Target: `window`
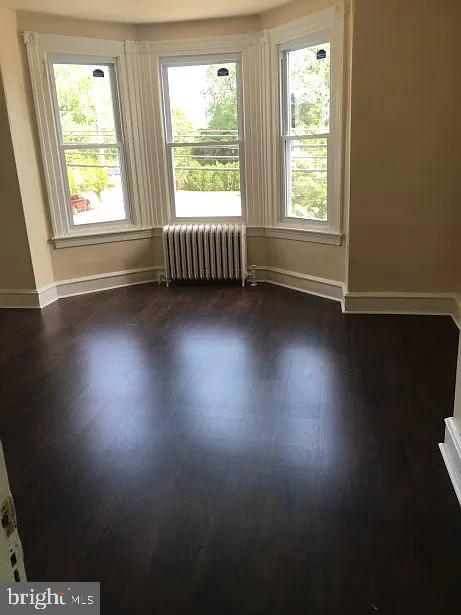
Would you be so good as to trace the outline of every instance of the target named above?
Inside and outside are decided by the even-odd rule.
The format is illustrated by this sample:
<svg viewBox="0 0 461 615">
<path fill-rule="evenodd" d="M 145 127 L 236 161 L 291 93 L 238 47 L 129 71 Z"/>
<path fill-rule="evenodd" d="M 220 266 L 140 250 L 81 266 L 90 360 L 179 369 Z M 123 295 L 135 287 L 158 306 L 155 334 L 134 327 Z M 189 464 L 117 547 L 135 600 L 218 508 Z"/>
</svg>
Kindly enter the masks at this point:
<svg viewBox="0 0 461 615">
<path fill-rule="evenodd" d="M 79 227 L 85 225 L 125 221 L 128 217 L 124 190 L 123 165 L 123 150 L 115 71 L 114 63 L 89 64 L 58 59 L 51 59 L 52 85 L 61 162 L 63 168 L 67 202 L 69 209 L 70 226 Z"/>
<path fill-rule="evenodd" d="M 170 188 L 174 201 L 173 218 L 236 218 L 242 216 L 242 183 L 241 179 L 242 157 L 242 142 L 240 108 L 240 61 L 226 56 L 220 60 L 215 57 L 210 61 L 200 58 L 189 58 L 163 63 L 163 78 L 166 140 L 170 179 Z"/>
<path fill-rule="evenodd" d="M 327 224 L 329 220 L 328 211 L 329 207 L 330 109 L 330 43 L 326 41 L 313 45 L 282 49 L 281 55 L 282 67 L 282 142 L 284 177 L 284 217 L 301 219 L 317 224 Z"/>
</svg>

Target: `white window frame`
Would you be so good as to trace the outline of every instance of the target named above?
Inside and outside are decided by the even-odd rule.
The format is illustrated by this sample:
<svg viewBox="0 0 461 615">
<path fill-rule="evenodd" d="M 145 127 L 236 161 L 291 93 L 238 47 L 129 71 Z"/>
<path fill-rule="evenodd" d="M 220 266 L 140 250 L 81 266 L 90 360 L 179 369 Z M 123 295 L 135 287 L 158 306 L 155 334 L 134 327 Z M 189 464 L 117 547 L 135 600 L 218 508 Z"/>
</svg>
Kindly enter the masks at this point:
<svg viewBox="0 0 461 615">
<path fill-rule="evenodd" d="M 283 176 L 282 183 L 282 219 L 284 223 L 305 223 L 317 227 L 326 227 L 330 226 L 329 220 L 334 216 L 333 200 L 329 198 L 332 188 L 332 175 L 330 171 L 330 165 L 334 162 L 330 153 L 331 149 L 330 130 L 325 133 L 314 133 L 307 135 L 291 135 L 289 126 L 291 115 L 288 98 L 288 90 L 289 80 L 287 56 L 289 52 L 307 48 L 315 45 L 329 44 L 328 36 L 317 34 L 302 39 L 296 42 L 285 44 L 279 46 L 280 68 L 281 108 L 281 152 Z M 292 216 L 288 215 L 289 201 L 291 190 L 291 158 L 290 149 L 292 141 L 303 141 L 311 139 L 326 139 L 327 145 L 327 221 Z M 330 102 L 331 100 L 331 78 L 330 80 Z"/>
<path fill-rule="evenodd" d="M 205 54 L 171 56 L 160 59 L 160 64 L 162 88 L 162 101 L 168 187 L 169 215 L 171 223 L 208 223 L 241 222 L 246 219 L 246 202 L 244 140 L 244 116 L 242 82 L 242 66 L 241 53 L 223 53 Z M 197 65 L 218 64 L 226 63 L 236 63 L 238 140 L 222 142 L 210 142 L 205 144 L 216 147 L 223 145 L 237 145 L 239 150 L 239 161 L 241 212 L 241 216 L 192 217 L 180 217 L 176 215 L 175 198 L 175 184 L 173 162 L 173 148 L 198 146 L 198 143 L 174 142 L 172 135 L 171 110 L 169 97 L 168 76 L 168 67 L 184 67 Z"/>
<path fill-rule="evenodd" d="M 296 21 L 269 30 L 273 62 L 277 68 L 273 73 L 273 91 L 277 93 L 274 100 L 273 112 L 276 120 L 273 136 L 275 151 L 274 192 L 276 196 L 273 214 L 276 230 L 292 229 L 305 232 L 306 236 L 312 235 L 313 240 L 327 243 L 340 244 L 342 235 L 343 161 L 344 154 L 343 135 L 344 113 L 343 115 L 344 60 L 345 4 L 341 2 L 334 6 Z M 286 130 L 288 121 L 286 88 L 288 83 L 284 56 L 286 52 L 330 42 L 330 124 L 327 136 L 328 145 L 327 206 L 327 220 L 323 221 L 287 216 L 287 208 L 289 172 L 286 152 L 287 142 L 297 137 L 287 137 Z"/>
<path fill-rule="evenodd" d="M 153 232 L 153 213 L 149 192 L 145 185 L 149 167 L 149 158 L 146 152 L 146 143 L 138 137 L 145 132 L 143 125 L 143 103 L 140 92 L 141 83 L 136 77 L 140 57 L 138 45 L 129 42 L 54 35 L 25 31 L 23 35 L 27 51 L 48 201 L 52 234 L 51 240 L 55 248 L 102 243 L 151 237 Z M 123 220 L 74 226 L 68 196 L 67 172 L 62 160 L 55 97 L 53 92 L 54 82 L 50 60 L 56 58 L 72 62 L 113 65 L 116 76 L 117 95 L 113 102 L 120 137 L 121 153 L 120 161 L 125 194 L 124 201 L 127 218 Z"/>
<path fill-rule="evenodd" d="M 116 58 L 99 57 L 95 56 L 91 57 L 64 53 L 51 53 L 47 55 L 48 71 L 56 127 L 56 131 L 61 163 L 66 203 L 67 225 L 71 234 L 82 234 L 108 230 L 133 224 L 132 213 L 129 203 L 126 174 L 125 150 L 116 62 Z M 56 86 L 53 64 L 98 65 L 106 67 L 110 75 L 112 102 L 116 139 L 116 143 L 106 144 L 81 143 L 77 145 L 64 143 L 58 105 Z M 109 147 L 118 151 L 125 216 L 122 220 L 116 220 L 83 224 L 75 224 L 70 199 L 71 195 L 68 180 L 65 152 L 74 149 L 101 149 Z"/>
</svg>

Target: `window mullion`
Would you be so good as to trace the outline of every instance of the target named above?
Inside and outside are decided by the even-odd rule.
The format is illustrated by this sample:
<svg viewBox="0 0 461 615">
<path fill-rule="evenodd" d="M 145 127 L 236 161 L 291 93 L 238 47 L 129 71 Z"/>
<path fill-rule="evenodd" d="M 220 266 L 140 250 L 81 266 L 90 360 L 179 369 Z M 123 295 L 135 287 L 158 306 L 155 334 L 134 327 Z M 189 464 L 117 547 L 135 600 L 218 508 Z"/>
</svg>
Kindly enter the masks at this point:
<svg viewBox="0 0 461 615">
<path fill-rule="evenodd" d="M 231 140 L 233 141 L 205 142 L 172 142 L 174 141 L 167 142 L 167 146 L 174 147 L 221 147 L 230 146 L 234 145 L 237 146 L 243 142 L 240 140 Z"/>
<path fill-rule="evenodd" d="M 123 143 L 118 141 L 113 143 L 61 143 L 60 145 L 64 148 L 69 150 L 87 149 L 114 148 L 121 148 L 123 145 Z"/>
</svg>

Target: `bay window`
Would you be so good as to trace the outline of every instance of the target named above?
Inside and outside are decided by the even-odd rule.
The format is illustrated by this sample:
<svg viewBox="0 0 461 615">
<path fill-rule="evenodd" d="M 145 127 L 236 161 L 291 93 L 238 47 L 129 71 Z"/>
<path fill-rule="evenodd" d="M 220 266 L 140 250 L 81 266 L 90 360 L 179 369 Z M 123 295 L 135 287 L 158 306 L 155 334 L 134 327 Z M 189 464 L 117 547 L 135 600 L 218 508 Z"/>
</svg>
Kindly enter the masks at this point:
<svg viewBox="0 0 461 615">
<path fill-rule="evenodd" d="M 339 4 L 296 21 L 271 28 L 264 33 L 192 40 L 146 41 L 115 41 L 24 32 L 30 69 L 54 247 L 62 247 L 155 237 L 165 223 L 245 221 L 253 235 L 341 245 L 341 218 L 343 142 L 344 6 Z"/>
</svg>

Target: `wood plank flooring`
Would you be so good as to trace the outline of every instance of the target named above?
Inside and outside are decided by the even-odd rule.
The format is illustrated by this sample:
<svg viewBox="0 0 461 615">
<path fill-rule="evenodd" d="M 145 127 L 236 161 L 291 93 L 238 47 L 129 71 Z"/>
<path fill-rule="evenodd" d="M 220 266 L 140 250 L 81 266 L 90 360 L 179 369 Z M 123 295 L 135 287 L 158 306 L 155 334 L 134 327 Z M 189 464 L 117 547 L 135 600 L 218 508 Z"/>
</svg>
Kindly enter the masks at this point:
<svg viewBox="0 0 461 615">
<path fill-rule="evenodd" d="M 41 311 L 0 311 L 0 432 L 16 504 L 28 575 L 31 580 L 100 580 L 104 615 L 340 614 L 439 615 L 458 612 L 461 576 L 461 512 L 436 444 L 443 439 L 443 419 L 452 413 L 458 330 L 448 317 L 372 316 L 343 315 L 338 303 L 265 284 L 250 289 L 206 287 L 161 289 L 144 285 L 62 300 Z"/>
</svg>

